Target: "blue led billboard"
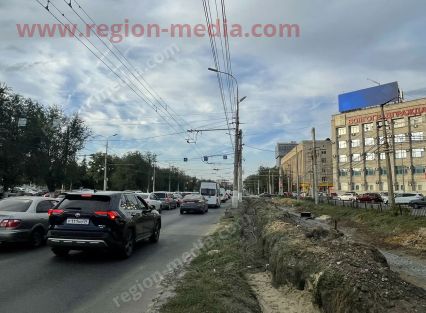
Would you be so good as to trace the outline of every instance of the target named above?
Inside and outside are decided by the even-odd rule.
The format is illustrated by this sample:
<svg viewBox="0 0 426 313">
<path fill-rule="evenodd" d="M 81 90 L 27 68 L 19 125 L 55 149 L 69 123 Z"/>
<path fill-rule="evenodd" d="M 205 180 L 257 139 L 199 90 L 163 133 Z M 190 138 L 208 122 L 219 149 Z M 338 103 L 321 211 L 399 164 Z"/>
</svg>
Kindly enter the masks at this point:
<svg viewBox="0 0 426 313">
<path fill-rule="evenodd" d="M 375 87 L 365 89 L 347 93 L 339 95 L 339 112 L 345 112 L 353 110 L 372 106 L 379 105 L 392 101 L 397 101 L 399 96 L 399 88 L 397 82 L 393 82 Z"/>
</svg>

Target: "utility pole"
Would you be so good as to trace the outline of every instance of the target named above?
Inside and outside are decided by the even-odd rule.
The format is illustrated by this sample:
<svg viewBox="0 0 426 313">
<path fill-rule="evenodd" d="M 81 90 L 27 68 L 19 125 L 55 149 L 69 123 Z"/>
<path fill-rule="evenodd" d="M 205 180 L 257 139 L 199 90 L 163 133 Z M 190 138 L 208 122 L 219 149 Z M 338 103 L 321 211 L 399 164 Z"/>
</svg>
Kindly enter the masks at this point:
<svg viewBox="0 0 426 313">
<path fill-rule="evenodd" d="M 274 174 L 274 172 L 272 172 L 271 181 L 271 188 L 272 186 L 271 190 L 271 194 L 274 194 L 275 190 L 275 182 L 274 177 L 275 179 Z"/>
<path fill-rule="evenodd" d="M 258 179 L 257 184 L 258 182 L 257 187 L 257 192 L 259 196 L 260 194 L 260 180 L 258 176 Z"/>
<path fill-rule="evenodd" d="M 169 163 L 169 178 L 168 191 L 171 192 L 171 167 Z"/>
<path fill-rule="evenodd" d="M 156 182 L 156 162 L 154 158 L 153 167 L 153 192 L 155 192 Z"/>
<path fill-rule="evenodd" d="M 279 167 L 279 195 L 282 196 L 283 194 L 283 172 L 282 167 L 280 162 Z"/>
<path fill-rule="evenodd" d="M 313 163 L 313 190 L 315 202 L 318 206 L 319 201 L 318 196 L 318 190 L 317 163 L 316 144 L 316 132 L 315 128 L 312 128 L 313 149 L 313 159 L 312 157 Z"/>
<path fill-rule="evenodd" d="M 299 171 L 299 165 L 298 150 L 296 145 L 296 176 L 297 174 L 296 181 L 296 186 L 297 200 L 300 200 L 300 188 Z"/>
<path fill-rule="evenodd" d="M 390 155 L 390 150 L 387 133 L 387 121 L 385 116 L 384 107 L 385 104 L 381 104 L 381 111 L 382 123 L 384 139 L 384 147 L 386 160 L 387 174 L 388 194 L 389 204 L 392 209 L 395 205 L 394 193 L 393 188 L 393 177 L 391 164 Z"/>
<path fill-rule="evenodd" d="M 208 68 L 209 71 L 226 75 L 230 77 L 235 81 L 237 90 L 236 95 L 237 96 L 236 101 L 236 112 L 235 121 L 236 125 L 235 130 L 235 137 L 234 142 L 235 140 L 234 153 L 234 162 L 233 185 L 232 208 L 238 208 L 239 186 L 240 185 L 239 180 L 239 162 L 243 161 L 240 158 L 239 140 L 240 134 L 239 107 L 240 103 L 246 99 L 246 97 L 239 99 L 239 91 L 238 80 L 230 73 L 224 72 L 217 69 L 212 68 Z"/>
<path fill-rule="evenodd" d="M 291 177 L 291 167 L 289 164 L 289 169 L 287 178 L 288 182 L 288 192 L 290 193 L 292 192 Z"/>
<path fill-rule="evenodd" d="M 104 167 L 104 177 L 103 190 L 106 191 L 107 189 L 107 179 L 108 181 L 107 174 L 108 168 L 107 164 L 108 154 L 108 150 L 109 138 L 108 136 L 106 139 L 106 148 L 105 152 Z M 117 134 L 116 134 L 115 134 L 109 137 L 113 137 L 117 136 Z"/>
<path fill-rule="evenodd" d="M 242 168 L 243 159 L 242 154 L 243 146 L 242 141 L 243 143 L 243 135 L 242 130 L 239 130 L 239 162 L 238 175 L 239 173 L 238 182 L 238 188 L 239 186 L 238 193 L 238 200 L 241 201 L 242 201 L 243 189 L 243 183 L 242 178 L 243 166 Z"/>
</svg>

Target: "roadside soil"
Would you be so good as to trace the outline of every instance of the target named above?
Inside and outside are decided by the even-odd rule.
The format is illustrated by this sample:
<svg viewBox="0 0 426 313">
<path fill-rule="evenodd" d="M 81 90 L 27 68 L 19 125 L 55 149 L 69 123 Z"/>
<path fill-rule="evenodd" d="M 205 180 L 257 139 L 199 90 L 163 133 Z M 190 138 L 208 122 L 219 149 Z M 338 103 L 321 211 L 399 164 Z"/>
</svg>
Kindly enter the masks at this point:
<svg viewBox="0 0 426 313">
<path fill-rule="evenodd" d="M 320 313 L 321 311 L 317 307 L 313 305 L 311 295 L 308 291 L 302 290 L 302 291 L 292 287 L 286 286 L 282 286 L 276 289 L 272 284 L 272 276 L 270 272 L 257 272 L 259 273 L 248 274 L 247 277 L 249 283 L 256 295 L 263 313 Z"/>
<path fill-rule="evenodd" d="M 245 223 L 243 230 L 245 241 L 256 236 L 261 255 L 266 261 L 266 267 L 272 275 L 272 283 L 276 290 L 270 291 L 265 274 L 258 272 L 250 280 L 261 304 L 267 302 L 267 307 L 278 310 L 281 305 L 285 307 L 288 303 L 280 303 L 276 296 L 268 297 L 268 293 L 274 295 L 281 287 L 284 294 L 292 295 L 292 304 L 300 303 L 299 299 L 310 299 L 313 308 L 326 313 L 391 313 L 426 312 L 426 290 L 405 281 L 389 268 L 387 260 L 379 250 L 370 244 L 354 241 L 339 230 L 335 230 L 324 222 L 300 218 L 300 214 L 290 214 L 270 202 L 251 199 L 246 202 Z M 293 289 L 300 292 L 296 294 L 292 293 Z M 300 298 L 301 292 L 307 296 Z"/>
</svg>

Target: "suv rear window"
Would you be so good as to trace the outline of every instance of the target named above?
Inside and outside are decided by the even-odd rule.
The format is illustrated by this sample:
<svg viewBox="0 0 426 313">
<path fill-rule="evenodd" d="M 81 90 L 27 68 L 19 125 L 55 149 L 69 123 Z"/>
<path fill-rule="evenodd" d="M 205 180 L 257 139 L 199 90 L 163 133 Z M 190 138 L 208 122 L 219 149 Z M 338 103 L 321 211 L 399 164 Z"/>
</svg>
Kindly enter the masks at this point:
<svg viewBox="0 0 426 313">
<path fill-rule="evenodd" d="M 32 202 L 32 200 L 28 199 L 6 199 L 1 201 L 0 202 L 0 211 L 17 212 L 26 212 L 29 208 Z"/>
<path fill-rule="evenodd" d="M 166 198 L 166 193 L 154 193 L 158 198 L 162 199 Z"/>
<path fill-rule="evenodd" d="M 216 190 L 214 189 L 203 189 L 205 188 L 201 189 L 201 195 L 206 196 L 215 196 L 216 194 Z"/>
<path fill-rule="evenodd" d="M 59 204 L 58 208 L 66 210 L 76 210 L 86 212 L 102 211 L 106 211 L 110 210 L 110 205 L 111 199 L 109 196 L 99 195 L 84 196 L 82 195 L 67 195 L 65 199 Z"/>
</svg>

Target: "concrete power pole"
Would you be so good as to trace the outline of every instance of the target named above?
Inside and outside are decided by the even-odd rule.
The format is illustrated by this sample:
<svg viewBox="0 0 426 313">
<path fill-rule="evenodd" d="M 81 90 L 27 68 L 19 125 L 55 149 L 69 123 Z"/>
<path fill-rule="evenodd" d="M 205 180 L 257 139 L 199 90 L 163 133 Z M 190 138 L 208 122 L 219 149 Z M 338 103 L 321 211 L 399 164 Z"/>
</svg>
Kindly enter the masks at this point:
<svg viewBox="0 0 426 313">
<path fill-rule="evenodd" d="M 297 200 L 300 200 L 300 180 L 299 169 L 299 165 L 298 150 L 296 145 L 296 176 L 297 174 L 296 181 L 296 186 Z"/>
<path fill-rule="evenodd" d="M 382 106 L 381 104 L 381 111 L 382 123 L 384 139 L 384 147 L 386 160 L 387 174 L 388 194 L 389 204 L 392 209 L 395 205 L 393 186 L 393 177 L 391 164 L 390 155 L 390 149 L 387 134 L 387 121 L 385 117 L 384 107 L 384 103 Z"/>
<path fill-rule="evenodd" d="M 242 130 L 239 130 L 239 158 L 238 177 L 238 200 L 241 201 L 242 201 L 243 191 L 243 184 L 242 175 L 243 169 L 242 165 L 243 161 L 242 153 L 243 149 L 243 134 Z"/>
<path fill-rule="evenodd" d="M 283 173 L 281 164 L 279 164 L 279 195 L 282 196 L 283 194 Z"/>
<path fill-rule="evenodd" d="M 153 172 L 153 192 L 155 192 L 156 182 L 156 164 L 154 160 L 153 167 L 154 165 Z"/>
<path fill-rule="evenodd" d="M 260 180 L 258 177 L 258 181 L 257 190 L 258 195 L 260 195 Z"/>
<path fill-rule="evenodd" d="M 313 193 L 315 201 L 315 205 L 319 203 L 318 194 L 318 179 L 317 174 L 318 176 L 317 169 L 317 163 L 316 144 L 316 132 L 315 128 L 312 128 L 313 149 L 313 159 L 312 157 L 313 163 Z"/>
</svg>

